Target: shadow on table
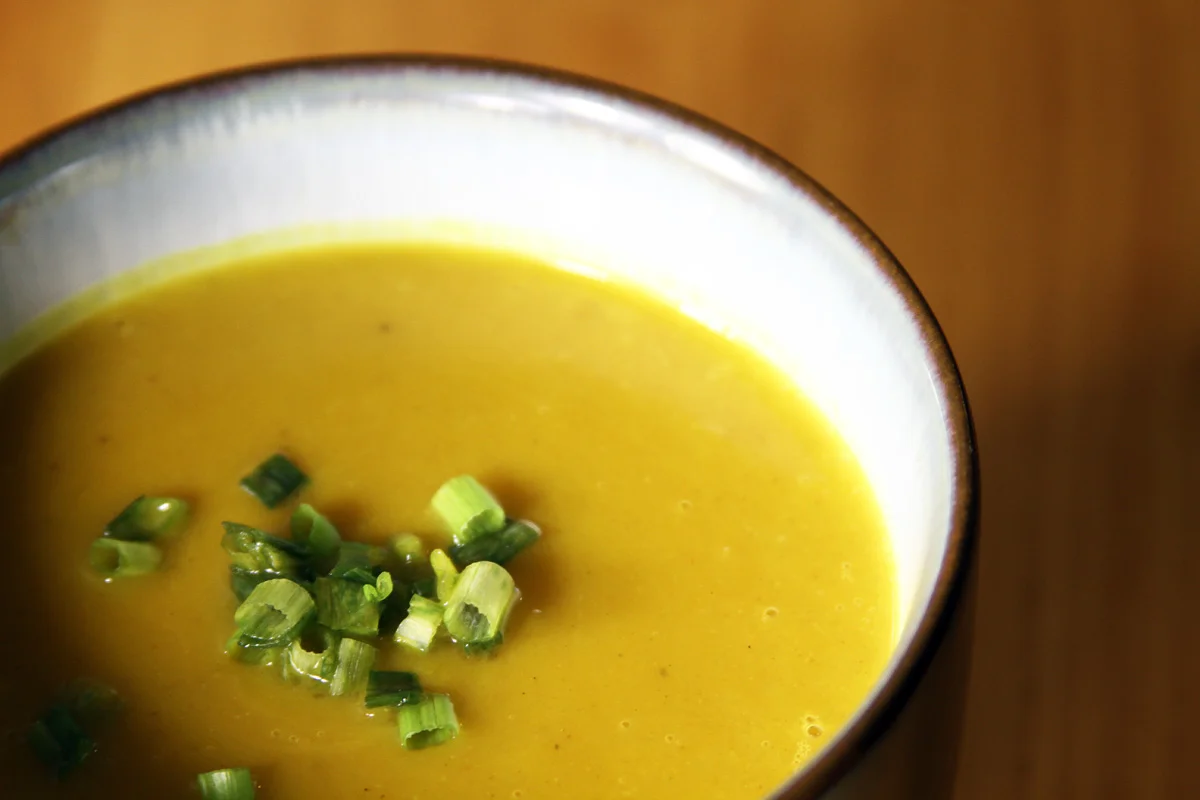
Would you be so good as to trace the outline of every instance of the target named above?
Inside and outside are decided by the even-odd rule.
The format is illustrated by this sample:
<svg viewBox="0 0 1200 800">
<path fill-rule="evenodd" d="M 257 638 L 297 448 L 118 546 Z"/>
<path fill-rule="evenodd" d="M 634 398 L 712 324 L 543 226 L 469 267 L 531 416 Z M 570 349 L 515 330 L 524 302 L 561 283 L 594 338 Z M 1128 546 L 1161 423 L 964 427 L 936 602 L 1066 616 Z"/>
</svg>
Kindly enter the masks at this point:
<svg viewBox="0 0 1200 800">
<path fill-rule="evenodd" d="M 1200 775 L 1183 756 L 1200 746 L 1194 723 L 1200 716 L 1200 623 L 1200 519 L 1193 502 L 1200 489 L 1200 336 L 1180 336 L 1164 322 L 1151 325 L 1104 367 L 1056 377 L 1058 386 L 1039 386 L 1016 394 L 973 397 L 983 464 L 983 533 L 973 672 L 958 797 L 989 800 L 1011 785 L 1036 787 L 1035 798 L 1200 797 Z M 1000 774 L 1021 779 L 993 781 Z"/>
</svg>

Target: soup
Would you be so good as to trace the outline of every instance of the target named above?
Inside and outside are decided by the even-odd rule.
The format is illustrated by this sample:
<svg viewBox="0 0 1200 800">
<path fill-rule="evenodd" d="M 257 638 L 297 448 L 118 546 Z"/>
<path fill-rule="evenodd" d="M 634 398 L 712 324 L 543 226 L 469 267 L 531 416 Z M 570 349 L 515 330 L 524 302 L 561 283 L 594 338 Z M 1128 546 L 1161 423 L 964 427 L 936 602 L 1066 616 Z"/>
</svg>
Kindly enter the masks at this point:
<svg viewBox="0 0 1200 800">
<path fill-rule="evenodd" d="M 226 767 L 250 767 L 261 798 L 761 797 L 814 755 L 864 699 L 893 647 L 893 575 L 881 514 L 854 456 L 822 417 L 762 360 L 668 307 L 627 288 L 551 268 L 517 255 L 436 246 L 362 245 L 256 255 L 178 277 L 96 310 L 11 368 L 0 382 L 0 505 L 6 512 L 9 573 L 0 588 L 7 614 L 8 656 L 0 661 L 1 768 L 8 795 L 47 797 L 195 797 L 196 774 Z M 475 475 L 513 516 L 537 521 L 545 535 L 507 565 L 521 592 L 501 647 L 487 658 L 469 658 L 447 641 L 420 655 L 383 640 L 376 668 L 414 671 L 427 689 L 450 695 L 462 730 L 454 740 L 419 751 L 401 748 L 392 714 L 366 715 L 361 697 L 320 697 L 281 680 L 277 669 L 234 663 L 226 653 L 235 607 L 220 524 L 228 519 L 283 534 L 295 499 L 269 510 L 240 488 L 237 481 L 271 452 L 293 453 L 311 479 L 299 498 L 323 512 L 345 536 L 372 543 L 408 531 L 437 547 L 446 537 L 427 511 L 434 492 L 451 475 Z M 166 546 L 159 571 L 106 583 L 87 568 L 88 546 L 130 499 L 142 494 L 186 497 L 192 516 Z M 97 749 L 62 781 L 52 778 L 25 742 L 30 726 L 64 686 L 81 677 L 104 681 L 123 699 L 123 712 L 96 737 Z"/>
</svg>

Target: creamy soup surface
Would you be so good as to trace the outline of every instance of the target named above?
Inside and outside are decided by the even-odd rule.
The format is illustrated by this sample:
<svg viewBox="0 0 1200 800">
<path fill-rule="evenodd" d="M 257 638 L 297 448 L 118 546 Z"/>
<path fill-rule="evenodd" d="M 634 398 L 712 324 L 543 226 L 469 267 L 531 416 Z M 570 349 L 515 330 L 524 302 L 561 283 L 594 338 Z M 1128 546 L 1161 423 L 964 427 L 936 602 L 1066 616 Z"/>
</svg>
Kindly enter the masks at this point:
<svg viewBox="0 0 1200 800">
<path fill-rule="evenodd" d="M 195 774 L 223 767 L 248 766 L 267 800 L 395 798 L 761 798 L 812 757 L 860 705 L 891 653 L 894 609 L 892 563 L 880 511 L 855 458 L 824 418 L 761 359 L 653 299 L 615 285 L 555 270 L 522 256 L 454 247 L 362 245 L 257 255 L 173 279 L 91 313 L 0 377 L 0 507 L 5 510 L 8 575 L 0 585 L 9 639 L 0 668 L 0 777 L 7 797 L 195 799 Z M 400 748 L 392 712 L 367 717 L 360 698 L 319 697 L 282 681 L 275 669 L 234 663 L 223 653 L 235 610 L 220 522 L 230 519 L 284 534 L 292 503 L 269 511 L 238 487 L 238 479 L 276 450 L 293 454 L 312 479 L 300 498 L 327 513 L 348 538 L 381 543 L 397 532 L 417 532 L 433 546 L 446 540 L 427 510 L 432 493 L 449 477 L 468 472 L 492 490 L 511 515 L 539 522 L 544 538 L 508 565 L 523 595 L 493 658 L 469 659 L 447 641 L 423 656 L 386 644 L 377 667 L 417 671 L 427 689 L 451 695 L 462 727 L 454 742 L 416 752 Z M 31 754 L 25 733 L 62 687 L 80 676 L 101 680 L 120 692 L 126 707 L 79 769 L 57 782 Z M 180 495 L 194 506 L 188 525 L 169 542 L 160 572 L 105 584 L 87 566 L 88 545 L 124 505 L 140 494 Z"/>
</svg>

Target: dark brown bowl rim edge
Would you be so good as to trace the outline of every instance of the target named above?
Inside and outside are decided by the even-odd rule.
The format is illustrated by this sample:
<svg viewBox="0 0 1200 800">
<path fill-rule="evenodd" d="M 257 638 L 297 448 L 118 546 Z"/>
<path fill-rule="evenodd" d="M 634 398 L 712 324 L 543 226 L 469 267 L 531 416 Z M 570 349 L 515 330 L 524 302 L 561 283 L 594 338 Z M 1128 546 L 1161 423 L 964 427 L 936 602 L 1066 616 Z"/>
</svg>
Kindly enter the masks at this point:
<svg viewBox="0 0 1200 800">
<path fill-rule="evenodd" d="M 897 291 L 918 328 L 943 399 L 954 462 L 951 525 L 946 548 L 929 603 L 909 645 L 874 697 L 825 750 L 771 795 L 782 800 L 815 800 L 842 779 L 885 733 L 915 691 L 949 629 L 966 587 L 967 576 L 978 546 L 980 498 L 979 468 L 973 420 L 961 376 L 946 338 L 929 305 L 899 261 L 866 224 L 821 184 L 771 149 L 709 117 L 653 95 L 615 83 L 554 68 L 494 58 L 431 53 L 328 55 L 272 61 L 211 72 L 147 89 L 71 117 L 0 154 L 0 176 L 21 166 L 22 162 L 70 134 L 132 114 L 151 102 L 190 95 L 208 96 L 248 83 L 256 83 L 309 73 L 388 73 L 415 68 L 507 75 L 590 92 L 654 112 L 717 139 L 772 171 L 825 210 L 868 252 L 876 268 Z M 39 174 L 8 197 L 15 196 L 73 161 L 68 159 Z"/>
</svg>

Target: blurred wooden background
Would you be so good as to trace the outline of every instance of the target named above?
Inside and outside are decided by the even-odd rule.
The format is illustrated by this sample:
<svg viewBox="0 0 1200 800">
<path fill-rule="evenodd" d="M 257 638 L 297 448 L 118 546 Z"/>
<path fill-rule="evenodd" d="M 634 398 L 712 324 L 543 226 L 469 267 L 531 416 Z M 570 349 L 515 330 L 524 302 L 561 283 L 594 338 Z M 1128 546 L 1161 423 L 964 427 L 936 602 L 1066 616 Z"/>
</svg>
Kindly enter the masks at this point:
<svg viewBox="0 0 1200 800">
<path fill-rule="evenodd" d="M 756 137 L 808 170 L 866 219 L 906 264 L 940 316 L 961 363 L 978 418 L 986 499 L 978 634 L 959 796 L 963 798 L 1200 798 L 1200 515 L 1188 503 L 1200 490 L 1200 3 L 1190 0 L 577 0 L 550 4 L 533 0 L 312 0 L 172 2 L 161 0 L 0 0 L 0 149 L 64 118 L 133 91 L 208 70 L 268 59 L 342 52 L 413 50 L 482 54 L 550 64 L 622 82 L 693 107 Z"/>
</svg>

